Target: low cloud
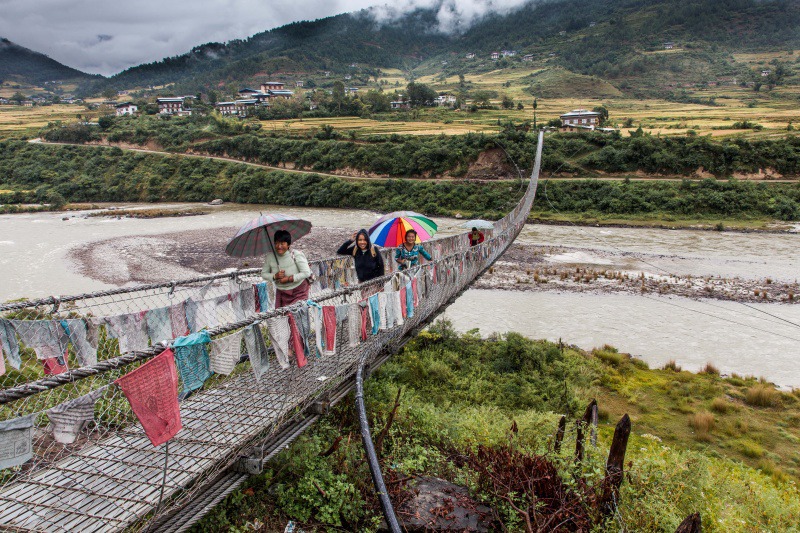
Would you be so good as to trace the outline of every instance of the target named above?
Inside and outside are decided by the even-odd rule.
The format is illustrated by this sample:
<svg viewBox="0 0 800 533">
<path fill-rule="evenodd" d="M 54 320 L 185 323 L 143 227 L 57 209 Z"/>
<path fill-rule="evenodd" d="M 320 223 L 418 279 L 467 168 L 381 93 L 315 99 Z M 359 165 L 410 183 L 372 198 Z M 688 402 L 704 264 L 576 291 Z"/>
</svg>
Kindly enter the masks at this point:
<svg viewBox="0 0 800 533">
<path fill-rule="evenodd" d="M 532 1 L 530 0 L 398 0 L 390 4 L 385 4 L 372 7 L 367 11 L 380 23 L 390 22 L 415 9 L 435 9 L 437 14 L 438 29 L 445 33 L 458 33 L 466 30 L 489 13 L 494 13 L 505 15 Z"/>
<path fill-rule="evenodd" d="M 0 0 L 0 36 L 85 72 L 111 75 L 129 67 L 181 54 L 200 44 L 246 38 L 252 35 L 293 21 L 315 19 L 346 12 L 370 8 L 368 12 L 380 22 L 389 21 L 417 8 L 436 8 L 440 31 L 461 32 L 490 12 L 506 13 L 525 4 L 529 0 L 399 0 L 379 6 L 380 0 L 277 0 L 270 2 L 259 0 L 172 0 L 168 3 L 158 0 L 140 0 L 132 4 L 116 4 L 101 0 Z"/>
</svg>

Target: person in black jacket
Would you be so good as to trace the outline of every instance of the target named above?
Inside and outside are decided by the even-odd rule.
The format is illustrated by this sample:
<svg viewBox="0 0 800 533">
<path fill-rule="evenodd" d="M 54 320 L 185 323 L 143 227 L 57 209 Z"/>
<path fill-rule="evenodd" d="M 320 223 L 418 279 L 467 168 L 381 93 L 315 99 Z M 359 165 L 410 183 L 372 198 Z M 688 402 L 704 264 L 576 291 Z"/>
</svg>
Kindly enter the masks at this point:
<svg viewBox="0 0 800 533">
<path fill-rule="evenodd" d="M 344 255 L 353 255 L 357 275 L 359 282 L 364 282 L 384 275 L 384 263 L 378 247 L 371 244 L 368 233 L 364 228 L 355 233 L 337 250 L 337 254 Z"/>
</svg>

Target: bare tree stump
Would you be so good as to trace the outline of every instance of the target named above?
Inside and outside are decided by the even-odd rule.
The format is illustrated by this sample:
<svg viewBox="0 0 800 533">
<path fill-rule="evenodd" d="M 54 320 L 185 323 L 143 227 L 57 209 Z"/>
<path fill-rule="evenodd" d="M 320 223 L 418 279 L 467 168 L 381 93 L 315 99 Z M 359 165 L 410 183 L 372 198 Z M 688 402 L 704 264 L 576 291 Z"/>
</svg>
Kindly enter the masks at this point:
<svg viewBox="0 0 800 533">
<path fill-rule="evenodd" d="M 599 412 L 598 407 L 596 403 L 591 406 L 590 421 L 590 440 L 593 447 L 597 447 L 597 440 L 599 420 Z"/>
<path fill-rule="evenodd" d="M 566 416 L 562 415 L 559 421 L 554 443 L 554 452 L 559 453 L 565 432 L 566 426 Z"/>
<path fill-rule="evenodd" d="M 596 409 L 597 403 L 594 398 L 588 405 L 582 418 L 577 423 L 577 433 L 576 440 L 575 459 L 576 463 L 582 463 L 584 452 L 584 430 L 591 421 L 592 408 Z"/>
<path fill-rule="evenodd" d="M 686 518 L 678 527 L 674 533 L 700 533 L 702 529 L 701 526 L 701 517 L 699 513 L 693 513 Z"/>
<path fill-rule="evenodd" d="M 628 414 L 625 414 L 616 426 L 606 466 L 606 475 L 603 481 L 603 492 L 600 499 L 601 511 L 604 515 L 613 513 L 619 493 L 619 488 L 623 480 L 624 468 L 624 462 L 627 445 L 631 429 L 631 422 Z"/>
</svg>

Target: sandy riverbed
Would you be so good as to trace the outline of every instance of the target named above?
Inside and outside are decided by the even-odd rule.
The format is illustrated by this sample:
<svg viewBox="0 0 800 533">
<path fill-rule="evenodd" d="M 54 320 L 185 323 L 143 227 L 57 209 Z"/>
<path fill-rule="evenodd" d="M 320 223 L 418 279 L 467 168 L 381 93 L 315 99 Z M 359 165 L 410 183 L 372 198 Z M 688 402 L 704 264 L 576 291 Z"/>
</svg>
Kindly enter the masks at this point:
<svg viewBox="0 0 800 533">
<path fill-rule="evenodd" d="M 492 269 L 476 281 L 474 288 L 525 291 L 550 291 L 676 295 L 693 298 L 712 298 L 737 301 L 795 303 L 800 301 L 800 286 L 796 283 L 756 278 L 693 276 L 667 273 L 651 262 L 657 257 L 647 253 L 614 252 L 528 244 L 514 244 L 500 259 Z M 261 266 L 258 258 L 239 259 L 227 256 L 223 249 L 237 228 L 215 228 L 175 232 L 153 236 L 132 236 L 105 240 L 76 247 L 69 255 L 81 274 L 109 284 L 150 283 L 223 271 L 227 269 Z M 347 229 L 314 226 L 310 234 L 295 242 L 294 247 L 305 252 L 310 259 L 330 257 L 349 234 Z"/>
</svg>

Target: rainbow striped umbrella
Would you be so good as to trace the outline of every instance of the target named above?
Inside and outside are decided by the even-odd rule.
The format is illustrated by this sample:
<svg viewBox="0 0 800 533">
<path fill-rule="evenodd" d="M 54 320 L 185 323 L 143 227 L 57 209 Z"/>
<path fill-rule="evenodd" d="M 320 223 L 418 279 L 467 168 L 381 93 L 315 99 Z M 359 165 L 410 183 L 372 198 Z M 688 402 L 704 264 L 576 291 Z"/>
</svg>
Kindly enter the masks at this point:
<svg viewBox="0 0 800 533">
<path fill-rule="evenodd" d="M 411 211 L 396 211 L 381 217 L 369 230 L 370 241 L 374 244 L 385 247 L 398 247 L 404 242 L 405 234 L 409 229 L 414 229 L 417 233 L 417 243 L 431 239 L 438 230 L 437 224 L 428 218 L 418 213 Z"/>
<path fill-rule="evenodd" d="M 227 254 L 236 257 L 261 256 L 270 250 L 274 252 L 273 241 L 275 233 L 280 230 L 287 230 L 292 235 L 292 242 L 309 233 L 312 226 L 310 221 L 276 213 L 274 214 L 262 215 L 244 225 L 227 245 L 225 250 Z"/>
</svg>

